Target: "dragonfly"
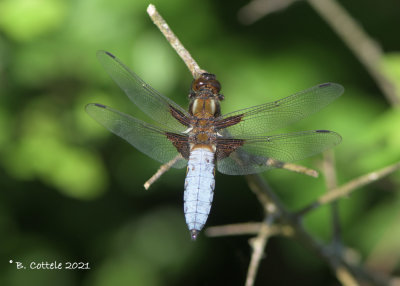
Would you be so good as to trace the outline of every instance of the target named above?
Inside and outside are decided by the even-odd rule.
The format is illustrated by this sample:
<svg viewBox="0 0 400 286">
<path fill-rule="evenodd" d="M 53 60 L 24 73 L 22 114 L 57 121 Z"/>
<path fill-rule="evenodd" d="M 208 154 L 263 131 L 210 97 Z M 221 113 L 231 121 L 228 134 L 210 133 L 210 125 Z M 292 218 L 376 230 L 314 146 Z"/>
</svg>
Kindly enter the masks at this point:
<svg viewBox="0 0 400 286">
<path fill-rule="evenodd" d="M 96 103 L 88 104 L 85 109 L 88 114 L 107 129 L 124 139 L 141 152 L 162 163 L 173 162 L 172 167 L 177 168 L 187 167 L 184 189 L 184 209 L 185 219 L 192 239 L 195 240 L 207 221 L 210 211 L 215 189 L 215 170 L 228 175 L 244 175 L 258 173 L 273 168 L 282 167 L 285 163 L 303 159 L 319 153 L 340 143 L 342 138 L 338 133 L 327 130 L 315 130 L 273 135 L 267 135 L 273 131 L 284 127 L 318 111 L 340 96 L 345 89 L 337 83 L 323 83 L 279 100 L 243 109 L 222 115 L 220 103 L 225 97 L 220 93 L 221 85 L 214 74 L 204 73 L 193 80 L 189 93 L 189 106 L 188 111 L 161 94 L 145 82 L 111 53 L 104 51 L 97 51 L 97 57 L 105 70 L 135 105 L 157 123 L 150 124 L 102 104 Z"/>
</svg>

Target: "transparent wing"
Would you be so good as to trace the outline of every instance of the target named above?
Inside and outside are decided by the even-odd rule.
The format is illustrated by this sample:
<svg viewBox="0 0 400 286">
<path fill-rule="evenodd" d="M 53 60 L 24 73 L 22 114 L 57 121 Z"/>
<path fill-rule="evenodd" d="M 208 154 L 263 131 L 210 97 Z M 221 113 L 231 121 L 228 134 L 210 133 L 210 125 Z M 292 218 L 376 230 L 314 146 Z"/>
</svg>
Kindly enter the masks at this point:
<svg viewBox="0 0 400 286">
<path fill-rule="evenodd" d="M 217 161 L 217 168 L 219 172 L 230 175 L 243 175 L 261 172 L 271 168 L 277 167 L 276 163 L 291 162 L 303 159 L 319 153 L 340 143 L 341 139 L 340 135 L 334 132 L 325 130 L 315 130 L 270 136 L 249 138 L 245 139 L 234 139 L 226 138 L 218 139 L 217 146 L 223 149 L 225 144 L 229 150 L 229 146 L 234 144 L 239 145 L 244 144 L 229 155 L 231 156 Z"/>
<path fill-rule="evenodd" d="M 171 133 L 162 130 L 152 125 L 139 120 L 109 107 L 99 104 L 88 104 L 85 109 L 90 116 L 109 130 L 127 141 L 140 151 L 152 158 L 162 163 L 168 162 L 174 158 L 179 154 L 172 142 L 168 138 L 168 136 L 175 135 L 176 138 L 180 138 L 183 145 L 187 140 L 187 136 L 185 135 Z M 186 160 L 182 158 L 173 165 L 174 168 L 182 168 L 187 165 Z"/>
<path fill-rule="evenodd" d="M 97 57 L 102 65 L 107 72 L 117 84 L 126 94 L 130 99 L 134 103 L 146 114 L 157 122 L 173 130 L 182 131 L 187 129 L 184 125 L 173 117 L 172 113 L 179 114 L 183 118 L 188 116 L 188 113 L 182 108 L 170 99 L 162 95 L 141 79 L 117 58 L 109 52 L 103 51 L 97 51 Z"/>
<path fill-rule="evenodd" d="M 285 98 L 272 102 L 240 110 L 221 116 L 218 120 L 222 129 L 224 126 L 230 126 L 225 129 L 224 135 L 233 137 L 238 136 L 265 135 L 269 132 L 284 127 L 320 110 L 338 97 L 343 93 L 344 89 L 341 85 L 333 83 L 325 83 L 300 92 Z M 240 123 L 233 125 L 231 124 L 236 122 Z"/>
</svg>

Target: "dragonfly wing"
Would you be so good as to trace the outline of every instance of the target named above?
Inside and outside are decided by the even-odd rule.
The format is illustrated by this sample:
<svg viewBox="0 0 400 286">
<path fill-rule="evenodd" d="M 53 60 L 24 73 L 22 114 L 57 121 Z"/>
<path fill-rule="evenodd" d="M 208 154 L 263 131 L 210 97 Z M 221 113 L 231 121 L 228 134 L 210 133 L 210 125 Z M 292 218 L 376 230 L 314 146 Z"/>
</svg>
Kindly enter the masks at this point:
<svg viewBox="0 0 400 286">
<path fill-rule="evenodd" d="M 100 104 L 88 104 L 86 107 L 86 112 L 98 122 L 115 134 L 129 142 L 129 143 L 140 151 L 152 158 L 162 163 L 168 162 L 173 159 L 179 154 L 176 147 L 179 146 L 183 150 L 188 147 L 187 140 L 187 135 L 183 134 L 178 134 L 166 131 L 111 108 Z M 183 158 L 179 160 L 172 166 L 176 168 L 182 168 L 187 165 L 187 161 Z"/>
<path fill-rule="evenodd" d="M 181 131 L 187 129 L 188 120 L 189 116 L 187 112 L 177 104 L 170 99 L 162 95 L 141 79 L 117 58 L 109 52 L 103 51 L 97 51 L 97 57 L 104 68 L 121 89 L 125 92 L 132 102 L 136 104 L 142 111 L 157 122 L 171 129 Z"/>
<path fill-rule="evenodd" d="M 232 151 L 232 146 L 238 146 L 229 156 L 224 158 L 223 153 L 220 155 L 217 153 L 222 159 L 217 161 L 217 168 L 219 172 L 230 175 L 243 175 L 257 173 L 276 167 L 276 162 L 291 162 L 303 159 L 315 155 L 340 143 L 341 139 L 340 135 L 334 132 L 325 130 L 316 130 L 312 131 L 308 131 L 260 137 L 255 137 L 244 139 L 235 139 L 227 138 L 217 139 L 217 150 L 223 150 Z"/>
<path fill-rule="evenodd" d="M 344 89 L 341 85 L 333 83 L 324 83 L 282 99 L 272 102 L 237 111 L 224 115 L 218 119 L 217 128 L 226 128 L 225 131 L 233 137 L 238 137 L 252 135 L 264 135 L 271 131 L 284 127 L 316 112 L 327 105 L 338 97 L 343 93 Z"/>
</svg>

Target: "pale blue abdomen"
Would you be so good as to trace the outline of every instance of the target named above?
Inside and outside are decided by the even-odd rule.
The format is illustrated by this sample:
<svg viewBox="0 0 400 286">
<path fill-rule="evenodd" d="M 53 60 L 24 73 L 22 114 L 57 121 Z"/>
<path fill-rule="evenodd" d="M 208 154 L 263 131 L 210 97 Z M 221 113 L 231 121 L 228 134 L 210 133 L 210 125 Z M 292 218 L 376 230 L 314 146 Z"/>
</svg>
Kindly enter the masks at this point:
<svg viewBox="0 0 400 286">
<path fill-rule="evenodd" d="M 188 163 L 188 168 L 185 181 L 184 194 L 184 211 L 187 224 L 192 236 L 192 239 L 195 239 L 198 233 L 203 227 L 209 215 L 213 198 L 213 194 L 215 186 L 214 171 L 215 166 L 214 163 L 214 153 L 207 148 L 196 148 L 191 152 Z"/>
</svg>

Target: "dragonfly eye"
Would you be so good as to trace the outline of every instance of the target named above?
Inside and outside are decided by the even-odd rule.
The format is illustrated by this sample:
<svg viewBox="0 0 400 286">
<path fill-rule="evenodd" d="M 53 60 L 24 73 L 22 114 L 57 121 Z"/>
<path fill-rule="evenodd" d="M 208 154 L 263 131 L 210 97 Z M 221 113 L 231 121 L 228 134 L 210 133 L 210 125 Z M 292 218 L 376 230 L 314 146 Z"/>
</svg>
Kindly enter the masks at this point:
<svg viewBox="0 0 400 286">
<path fill-rule="evenodd" d="M 206 86 L 206 81 L 203 80 L 203 78 L 198 78 L 200 79 L 195 80 L 192 85 L 192 88 L 194 92 L 199 91 L 202 87 Z"/>
<path fill-rule="evenodd" d="M 215 75 L 207 73 L 203 73 L 200 77 L 194 80 L 192 84 L 192 93 L 194 93 L 206 88 L 211 89 L 213 93 L 214 94 L 218 94 L 221 88 L 221 86 L 218 80 L 217 81 Z"/>
</svg>

